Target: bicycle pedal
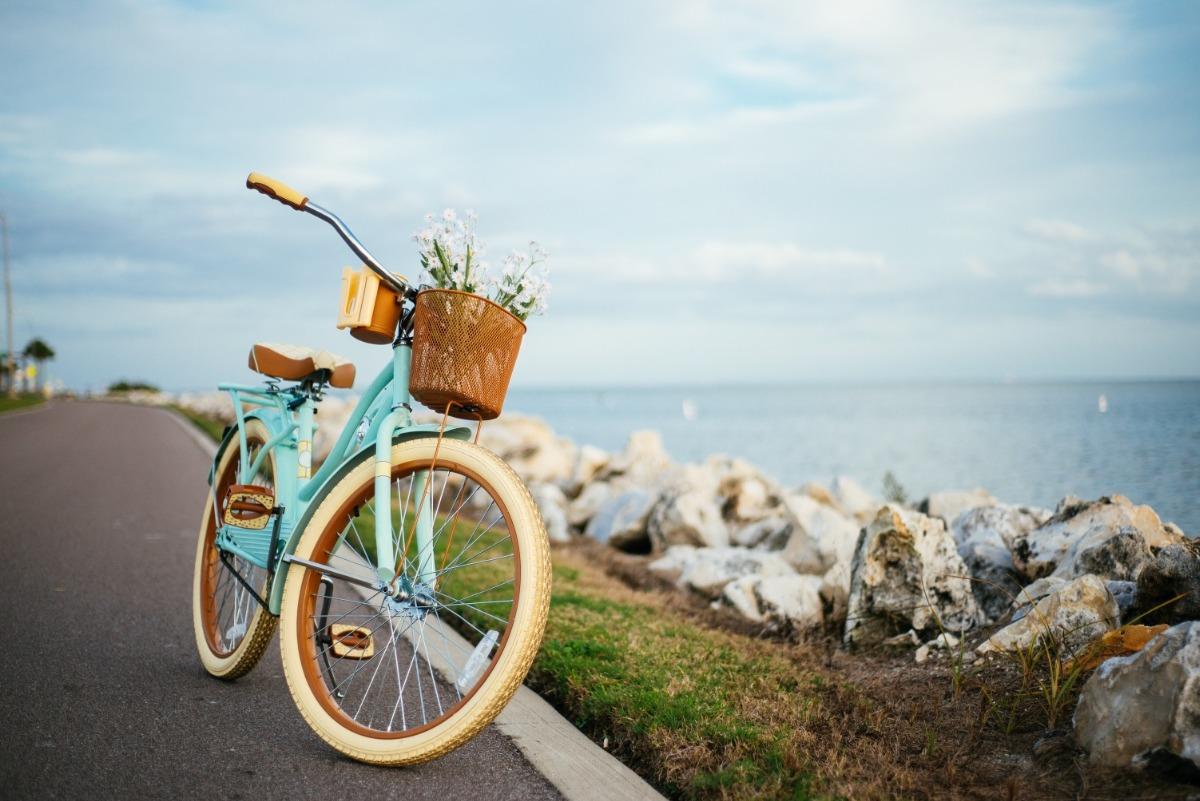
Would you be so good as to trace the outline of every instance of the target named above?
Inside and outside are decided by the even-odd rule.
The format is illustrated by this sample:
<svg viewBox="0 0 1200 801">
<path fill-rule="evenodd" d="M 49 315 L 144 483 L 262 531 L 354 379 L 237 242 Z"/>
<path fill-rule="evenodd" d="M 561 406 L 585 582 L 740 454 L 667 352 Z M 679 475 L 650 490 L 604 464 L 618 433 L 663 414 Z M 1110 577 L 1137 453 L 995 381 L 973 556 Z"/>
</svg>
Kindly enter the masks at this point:
<svg viewBox="0 0 1200 801">
<path fill-rule="evenodd" d="M 338 658 L 364 660 L 372 658 L 375 652 L 372 634 L 364 628 L 339 624 L 334 624 L 329 627 L 328 636 L 331 643 L 330 652 Z"/>
<path fill-rule="evenodd" d="M 229 487 L 226 497 L 223 516 L 223 523 L 246 529 L 260 530 L 266 528 L 272 511 L 275 506 L 275 498 L 272 490 L 261 486 L 236 484 Z"/>
</svg>

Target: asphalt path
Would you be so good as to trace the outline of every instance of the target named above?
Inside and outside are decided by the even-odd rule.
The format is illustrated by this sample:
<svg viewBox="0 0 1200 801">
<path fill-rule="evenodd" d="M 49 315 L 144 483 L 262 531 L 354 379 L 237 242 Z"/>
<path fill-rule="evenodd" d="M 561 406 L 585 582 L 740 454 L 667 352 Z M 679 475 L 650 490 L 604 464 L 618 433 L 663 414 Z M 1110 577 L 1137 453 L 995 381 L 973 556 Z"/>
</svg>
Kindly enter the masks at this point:
<svg viewBox="0 0 1200 801">
<path fill-rule="evenodd" d="M 0 415 L 0 759 L 0 798 L 9 799 L 378 799 L 557 799 L 561 797 L 502 733 L 492 726 L 459 750 L 432 763 L 405 769 L 377 768 L 356 763 L 332 751 L 308 729 L 287 692 L 277 649 L 273 645 L 253 672 L 231 684 L 208 677 L 195 654 L 190 604 L 195 538 L 205 497 L 208 456 L 167 411 L 97 402 L 58 402 L 30 411 Z"/>
</svg>

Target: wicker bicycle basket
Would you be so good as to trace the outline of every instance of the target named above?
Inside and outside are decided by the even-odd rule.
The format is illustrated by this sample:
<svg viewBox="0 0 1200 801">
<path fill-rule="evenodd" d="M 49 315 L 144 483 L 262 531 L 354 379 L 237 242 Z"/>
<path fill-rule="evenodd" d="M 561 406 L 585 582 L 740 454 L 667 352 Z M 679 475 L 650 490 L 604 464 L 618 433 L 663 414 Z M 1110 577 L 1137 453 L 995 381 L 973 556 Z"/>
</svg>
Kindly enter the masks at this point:
<svg viewBox="0 0 1200 801">
<path fill-rule="evenodd" d="M 500 415 L 526 326 L 523 322 L 500 306 L 478 295 L 454 290 L 424 290 L 416 297 L 415 306 L 410 392 L 413 398 L 434 411 L 445 412 L 456 418 L 491 420 Z"/>
</svg>

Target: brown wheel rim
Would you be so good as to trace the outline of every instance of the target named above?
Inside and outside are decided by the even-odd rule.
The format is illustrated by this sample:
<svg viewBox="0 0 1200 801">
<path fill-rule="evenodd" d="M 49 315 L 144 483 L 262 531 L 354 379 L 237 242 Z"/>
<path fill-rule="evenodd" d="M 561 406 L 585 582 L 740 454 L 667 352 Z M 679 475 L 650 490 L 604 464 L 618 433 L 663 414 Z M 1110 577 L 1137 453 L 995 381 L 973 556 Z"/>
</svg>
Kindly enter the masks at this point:
<svg viewBox="0 0 1200 801">
<path fill-rule="evenodd" d="M 200 586 L 201 619 L 208 647 L 216 657 L 224 659 L 234 654 L 244 641 L 256 613 L 255 607 L 257 603 L 231 574 L 222 562 L 215 542 L 218 522 L 218 508 L 230 485 L 236 483 L 240 462 L 240 454 L 236 441 L 227 446 L 233 454 L 215 480 L 213 490 L 207 497 L 205 541 Z M 243 576 L 254 586 L 262 586 L 266 578 L 266 572 L 234 556 L 231 561 Z M 247 454 L 252 461 L 257 450 L 265 444 L 261 437 L 252 434 L 247 436 Z M 228 637 L 231 627 L 241 624 L 244 628 L 239 637 Z M 257 481 L 269 486 L 274 483 L 260 474 Z M 269 456 L 264 460 L 264 467 L 273 466 L 273 458 Z"/>
<path fill-rule="evenodd" d="M 439 459 L 428 489 L 434 511 L 434 552 L 439 560 L 435 596 L 436 609 L 418 621 L 418 613 L 388 607 L 382 593 L 363 588 L 356 597 L 350 583 L 333 580 L 333 591 L 322 588 L 320 571 L 305 569 L 300 577 L 296 636 L 305 680 L 321 707 L 345 729 L 376 739 L 396 739 L 415 736 L 452 718 L 482 688 L 507 648 L 520 601 L 521 561 L 519 543 L 512 534 L 511 517 L 501 498 L 477 473 L 444 457 Z M 357 551 L 365 546 L 364 535 L 373 538 L 373 482 L 369 482 L 340 504 L 319 536 L 310 559 L 345 570 L 356 554 L 335 562 L 347 547 Z M 374 657 L 362 660 L 332 658 L 327 626 L 334 624 L 364 627 L 374 639 Z M 462 688 L 457 681 L 465 671 L 470 655 L 459 645 L 436 639 L 445 627 L 453 628 L 469 647 L 477 648 L 486 635 L 479 623 L 500 627 L 490 661 Z M 392 466 L 393 527 L 413 509 L 412 476 L 430 463 L 420 459 Z M 486 492 L 488 504 L 477 514 L 468 514 L 462 499 L 472 492 Z M 403 574 L 412 579 L 417 572 L 417 560 L 398 557 Z M 413 537 L 394 533 L 402 551 L 415 557 Z M 465 593 L 450 592 L 449 574 L 454 571 L 476 575 L 456 577 L 455 586 L 466 587 Z M 494 510 L 493 539 L 476 527 L 491 518 L 488 509 Z M 324 593 L 332 596 L 328 613 L 323 615 Z M 457 550 L 453 541 L 465 535 Z M 449 671 L 434 662 L 453 665 Z M 368 565 L 360 575 L 370 577 Z M 507 563 L 510 567 L 482 568 Z M 492 552 L 502 555 L 489 562 Z M 369 527 L 358 525 L 366 517 Z"/>
</svg>

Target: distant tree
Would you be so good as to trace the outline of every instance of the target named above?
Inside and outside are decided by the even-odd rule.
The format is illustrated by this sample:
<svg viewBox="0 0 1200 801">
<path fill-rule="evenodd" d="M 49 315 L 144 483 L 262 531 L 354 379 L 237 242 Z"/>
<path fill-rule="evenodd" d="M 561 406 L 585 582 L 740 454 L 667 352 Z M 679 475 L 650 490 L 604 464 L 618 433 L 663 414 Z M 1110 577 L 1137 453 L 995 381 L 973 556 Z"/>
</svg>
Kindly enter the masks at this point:
<svg viewBox="0 0 1200 801">
<path fill-rule="evenodd" d="M 40 388 L 43 377 L 43 363 L 55 358 L 55 352 L 49 345 L 39 338 L 35 338 L 27 344 L 24 351 L 24 355 L 28 358 L 33 360 L 37 365 L 37 374 L 35 382 L 35 388 Z"/>
<path fill-rule="evenodd" d="M 7 352 L 0 352 L 0 392 L 8 392 L 12 385 L 12 377 L 10 374 L 10 367 Z"/>
<path fill-rule="evenodd" d="M 883 482 L 884 496 L 887 501 L 901 505 L 906 505 L 908 501 L 907 492 L 892 472 L 888 469 L 883 476 Z"/>
<path fill-rule="evenodd" d="M 158 386 L 142 381 L 122 379 L 109 385 L 107 390 L 110 394 L 135 391 L 159 392 Z"/>
</svg>

